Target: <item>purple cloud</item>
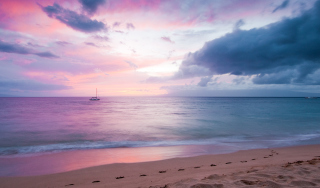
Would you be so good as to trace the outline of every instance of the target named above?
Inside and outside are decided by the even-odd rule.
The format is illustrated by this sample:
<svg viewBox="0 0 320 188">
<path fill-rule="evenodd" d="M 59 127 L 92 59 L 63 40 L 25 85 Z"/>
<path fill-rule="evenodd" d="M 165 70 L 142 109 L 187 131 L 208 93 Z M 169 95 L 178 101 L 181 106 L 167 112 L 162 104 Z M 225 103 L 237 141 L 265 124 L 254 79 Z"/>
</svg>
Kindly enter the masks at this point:
<svg viewBox="0 0 320 188">
<path fill-rule="evenodd" d="M 114 22 L 113 24 L 113 28 L 118 27 L 121 25 L 121 22 Z"/>
<path fill-rule="evenodd" d="M 54 58 L 58 58 L 60 57 L 53 54 L 50 52 L 39 52 L 37 53 L 33 53 L 36 55 L 41 57 Z"/>
<path fill-rule="evenodd" d="M 132 23 L 128 23 L 127 22 L 126 27 L 129 31 L 130 29 L 134 30 L 135 28 L 135 27 Z"/>
<path fill-rule="evenodd" d="M 138 66 L 130 61 L 125 60 L 126 63 L 130 65 L 130 67 L 133 67 L 131 68 L 137 69 L 138 67 Z"/>
<path fill-rule="evenodd" d="M 79 1 L 82 5 L 83 6 L 83 10 L 84 10 L 90 14 L 94 14 L 97 10 L 99 6 L 104 4 L 107 1 L 103 0 L 79 0 Z"/>
<path fill-rule="evenodd" d="M 116 30 L 114 31 L 122 34 L 125 32 L 120 30 Z"/>
<path fill-rule="evenodd" d="M 110 38 L 106 36 L 105 36 L 96 35 L 92 37 L 96 38 L 94 39 L 106 41 L 109 42 L 110 40 Z"/>
<path fill-rule="evenodd" d="M 71 44 L 71 43 L 64 41 L 58 41 L 56 42 L 58 45 L 65 46 Z"/>
<path fill-rule="evenodd" d="M 26 54 L 31 54 L 36 55 L 41 57 L 52 58 L 58 58 L 60 57 L 53 54 L 50 52 L 36 52 L 33 50 L 22 46 L 18 44 L 12 44 L 4 42 L 0 40 L 0 52 L 12 53 L 23 54 L 28 55 Z"/>
<path fill-rule="evenodd" d="M 174 42 L 169 38 L 171 37 L 161 37 L 162 40 L 173 44 L 176 42 Z"/>
<path fill-rule="evenodd" d="M 42 9 L 50 18 L 54 18 L 65 24 L 75 30 L 87 33 L 102 31 L 107 29 L 104 23 L 96 20 L 92 20 L 88 17 L 82 14 L 79 14 L 73 11 L 66 9 L 65 9 L 55 2 L 52 6 L 43 7 L 42 5 L 38 4 Z"/>
<path fill-rule="evenodd" d="M 90 42 L 85 42 L 85 44 L 91 46 L 99 48 L 99 46 L 94 43 Z"/>
</svg>

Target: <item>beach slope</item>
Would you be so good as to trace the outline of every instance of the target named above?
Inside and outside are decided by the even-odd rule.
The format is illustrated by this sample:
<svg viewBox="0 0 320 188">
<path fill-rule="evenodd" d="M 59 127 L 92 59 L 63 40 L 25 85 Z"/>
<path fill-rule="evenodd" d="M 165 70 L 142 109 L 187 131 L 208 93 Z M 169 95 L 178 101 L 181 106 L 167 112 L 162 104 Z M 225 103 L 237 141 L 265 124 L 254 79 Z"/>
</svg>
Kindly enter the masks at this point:
<svg viewBox="0 0 320 188">
<path fill-rule="evenodd" d="M 241 151 L 235 153 L 215 155 L 209 155 L 185 158 L 177 158 L 160 161 L 138 163 L 122 164 L 112 164 L 93 167 L 62 173 L 38 176 L 22 177 L 0 177 L 0 184 L 2 188 L 23 187 L 91 187 L 185 187 L 264 187 L 320 187 L 320 145 L 308 145 L 282 148 L 264 149 L 260 149 Z"/>
</svg>

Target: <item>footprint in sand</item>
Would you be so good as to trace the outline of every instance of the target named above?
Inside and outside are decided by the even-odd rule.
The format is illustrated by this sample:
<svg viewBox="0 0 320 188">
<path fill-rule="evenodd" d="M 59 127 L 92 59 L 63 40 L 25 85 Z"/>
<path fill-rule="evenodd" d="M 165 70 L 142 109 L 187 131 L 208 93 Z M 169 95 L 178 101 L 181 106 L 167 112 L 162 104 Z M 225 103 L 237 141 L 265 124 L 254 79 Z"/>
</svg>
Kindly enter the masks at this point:
<svg viewBox="0 0 320 188">
<path fill-rule="evenodd" d="M 225 186 L 222 184 L 211 184 L 199 183 L 194 185 L 193 185 L 189 188 L 222 188 Z"/>
<path fill-rule="evenodd" d="M 178 169 L 178 171 L 184 171 L 184 169 Z"/>
<path fill-rule="evenodd" d="M 67 184 L 69 185 L 64 185 L 67 186 L 71 186 L 75 184 Z"/>
<path fill-rule="evenodd" d="M 142 176 L 146 176 L 148 175 L 142 174 L 141 173 L 140 177 Z"/>
<path fill-rule="evenodd" d="M 159 171 L 159 173 L 166 173 L 166 171 Z"/>
<path fill-rule="evenodd" d="M 242 163 L 246 163 L 248 161 L 239 161 Z"/>
<path fill-rule="evenodd" d="M 226 162 L 228 163 L 224 163 L 227 164 L 231 164 L 233 162 Z"/>
<path fill-rule="evenodd" d="M 259 170 L 255 169 L 254 169 L 247 171 L 247 173 L 257 172 Z"/>
<path fill-rule="evenodd" d="M 216 166 L 218 165 L 212 164 L 209 166 Z"/>
<path fill-rule="evenodd" d="M 196 166 L 198 167 L 193 167 L 196 168 L 200 168 L 200 166 Z"/>
<path fill-rule="evenodd" d="M 123 176 L 118 176 L 120 177 L 116 177 L 116 179 L 121 179 L 125 177 Z"/>
<path fill-rule="evenodd" d="M 300 187 L 314 186 L 318 185 L 314 183 L 309 181 L 292 181 L 291 184 L 292 185 Z"/>
<path fill-rule="evenodd" d="M 240 180 L 243 184 L 248 185 L 254 185 L 258 183 L 258 181 L 254 181 L 244 180 Z"/>
<path fill-rule="evenodd" d="M 94 181 L 91 183 L 99 183 L 101 181 Z"/>
</svg>

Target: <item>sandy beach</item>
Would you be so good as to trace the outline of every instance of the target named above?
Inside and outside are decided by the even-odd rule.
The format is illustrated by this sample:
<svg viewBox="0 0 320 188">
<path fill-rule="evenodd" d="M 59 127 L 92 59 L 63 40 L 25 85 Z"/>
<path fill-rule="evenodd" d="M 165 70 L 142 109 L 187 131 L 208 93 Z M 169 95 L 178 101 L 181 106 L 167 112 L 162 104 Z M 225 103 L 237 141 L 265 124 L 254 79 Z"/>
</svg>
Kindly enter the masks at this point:
<svg viewBox="0 0 320 188">
<path fill-rule="evenodd" d="M 307 146 L 300 146 L 281 148 L 247 150 L 228 154 L 212 155 L 208 155 L 185 158 L 177 158 L 159 161 L 136 163 L 123 163 L 104 165 L 66 172 L 54 174 L 38 176 L 18 177 L 0 177 L 0 183 L 1 187 L 9 188 L 10 187 L 159 187 L 259 187 L 320 187 L 320 145 L 309 145 Z"/>
</svg>

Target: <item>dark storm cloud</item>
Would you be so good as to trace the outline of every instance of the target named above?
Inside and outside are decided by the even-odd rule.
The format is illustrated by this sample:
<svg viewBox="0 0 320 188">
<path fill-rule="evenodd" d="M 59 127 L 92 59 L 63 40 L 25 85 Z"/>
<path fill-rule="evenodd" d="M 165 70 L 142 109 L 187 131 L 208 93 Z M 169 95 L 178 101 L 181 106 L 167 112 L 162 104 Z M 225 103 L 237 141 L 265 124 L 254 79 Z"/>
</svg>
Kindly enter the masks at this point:
<svg viewBox="0 0 320 188">
<path fill-rule="evenodd" d="M 317 1 L 313 8 L 303 13 L 299 16 L 295 18 L 288 18 L 278 22 L 259 29 L 243 30 L 237 30 L 220 38 L 208 42 L 199 50 L 193 53 L 189 53 L 182 63 L 178 72 L 174 75 L 173 79 L 185 78 L 199 76 L 219 75 L 223 74 L 242 75 L 248 76 L 257 75 L 252 81 L 256 84 L 314 84 L 319 83 L 314 81 L 315 77 L 320 77 L 320 46 L 320 1 Z"/>
<path fill-rule="evenodd" d="M 97 10 L 99 6 L 104 4 L 105 2 L 105 0 L 79 0 L 79 1 L 82 5 L 83 6 L 83 10 L 84 10 L 90 14 L 94 14 Z"/>
<path fill-rule="evenodd" d="M 273 14 L 274 13 L 279 10 L 284 9 L 288 6 L 289 2 L 289 0 L 285 0 L 284 2 L 273 10 Z"/>
<path fill-rule="evenodd" d="M 66 9 L 65 9 L 55 2 L 52 6 L 43 7 L 42 5 L 38 4 L 42 9 L 49 17 L 54 18 L 65 24 L 75 30 L 76 30 L 87 33 L 96 32 L 101 31 L 106 29 L 106 28 L 105 24 L 96 20 L 92 20 L 88 17 L 85 15 L 76 13 L 76 12 Z"/>
<path fill-rule="evenodd" d="M 0 52 L 12 53 L 23 54 L 27 55 L 28 54 L 33 54 L 41 57 L 52 58 L 56 58 L 60 57 L 53 54 L 50 52 L 36 52 L 33 50 L 29 48 L 24 47 L 18 44 L 12 44 L 4 42 L 3 43 L 0 39 Z"/>
</svg>

